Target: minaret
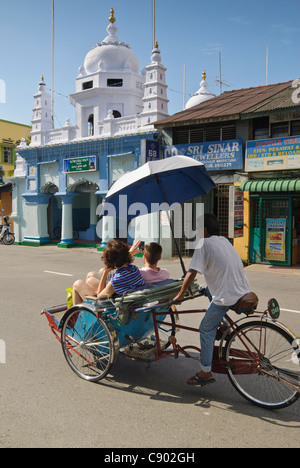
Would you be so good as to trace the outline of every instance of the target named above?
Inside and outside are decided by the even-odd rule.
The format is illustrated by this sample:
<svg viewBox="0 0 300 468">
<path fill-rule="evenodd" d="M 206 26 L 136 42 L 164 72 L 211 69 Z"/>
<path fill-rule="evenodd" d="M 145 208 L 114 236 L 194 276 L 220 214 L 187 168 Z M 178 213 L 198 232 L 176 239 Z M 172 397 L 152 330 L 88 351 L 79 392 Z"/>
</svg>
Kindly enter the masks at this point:
<svg viewBox="0 0 300 468">
<path fill-rule="evenodd" d="M 168 103 L 169 101 L 167 97 L 166 68 L 161 63 L 161 57 L 158 42 L 156 42 L 153 49 L 151 59 L 151 64 L 145 67 L 145 76 L 146 78 L 144 86 L 143 108 L 141 125 L 143 126 L 166 117 L 168 116 Z"/>
<path fill-rule="evenodd" d="M 43 132 L 48 131 L 53 129 L 53 125 L 51 113 L 51 96 L 47 91 L 43 75 L 39 84 L 38 92 L 34 96 L 34 102 L 32 122 L 31 141 L 31 146 L 40 146 L 45 144 L 43 137 Z"/>
</svg>

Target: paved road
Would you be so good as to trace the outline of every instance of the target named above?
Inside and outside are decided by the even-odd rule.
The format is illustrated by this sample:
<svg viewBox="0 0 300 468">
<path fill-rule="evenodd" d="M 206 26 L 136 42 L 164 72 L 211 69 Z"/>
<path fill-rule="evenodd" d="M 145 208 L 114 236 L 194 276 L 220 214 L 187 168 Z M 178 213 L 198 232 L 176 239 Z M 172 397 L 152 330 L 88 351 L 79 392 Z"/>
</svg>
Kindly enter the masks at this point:
<svg viewBox="0 0 300 468">
<path fill-rule="evenodd" d="M 107 379 L 100 384 L 90 384 L 78 378 L 69 368 L 64 360 L 59 343 L 51 333 L 46 320 L 39 312 L 45 307 L 64 303 L 66 298 L 65 288 L 87 271 L 98 267 L 101 254 L 92 249 L 79 249 L 65 250 L 54 247 L 33 248 L 20 246 L 0 246 L 1 263 L 0 284 L 0 339 L 6 342 L 6 364 L 0 364 L 0 447 L 57 447 L 152 448 L 261 447 L 299 447 L 300 403 L 283 410 L 272 412 L 252 406 L 240 397 L 230 384 L 226 376 L 217 376 L 217 384 L 200 389 L 187 386 L 185 380 L 197 370 L 197 362 L 183 358 L 176 360 L 169 358 L 153 364 L 150 369 L 144 364 L 120 358 Z M 282 320 L 300 337 L 300 309 L 299 292 L 300 270 L 278 269 L 253 265 L 246 269 L 252 288 L 258 293 L 263 308 L 271 296 L 277 297 L 283 309 Z M 177 261 L 166 261 L 161 264 L 170 269 L 173 277 L 179 277 L 181 272 Z M 198 344 L 198 336 L 189 334 L 189 340 Z M 205 299 L 201 299 L 195 307 L 206 307 Z M 193 325 L 198 326 L 198 318 L 193 316 Z M 180 331 L 181 339 L 186 340 L 185 332 Z M 136 264 L 141 264 L 141 259 L 136 259 Z"/>
</svg>

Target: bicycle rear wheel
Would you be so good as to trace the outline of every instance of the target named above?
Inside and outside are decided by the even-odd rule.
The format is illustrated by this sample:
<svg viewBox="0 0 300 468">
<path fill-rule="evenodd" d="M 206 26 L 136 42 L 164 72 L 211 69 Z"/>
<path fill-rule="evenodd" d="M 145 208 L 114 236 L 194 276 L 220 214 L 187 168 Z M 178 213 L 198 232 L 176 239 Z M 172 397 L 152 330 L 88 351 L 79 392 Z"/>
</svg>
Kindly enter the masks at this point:
<svg viewBox="0 0 300 468">
<path fill-rule="evenodd" d="M 300 350 L 294 336 L 284 330 L 275 323 L 269 322 L 254 321 L 242 324 L 236 330 L 241 339 L 233 332 L 228 338 L 224 353 L 224 359 L 229 362 L 228 375 L 231 382 L 237 391 L 250 402 L 260 407 L 271 409 L 277 409 L 286 407 L 294 403 L 300 396 Z"/>
<path fill-rule="evenodd" d="M 107 374 L 116 357 L 116 352 L 114 340 L 105 322 L 97 317 L 92 311 L 78 308 L 70 311 L 64 320 L 61 335 L 61 342 L 64 355 L 71 369 L 81 378 L 88 381 L 95 382 L 104 378 Z"/>
</svg>

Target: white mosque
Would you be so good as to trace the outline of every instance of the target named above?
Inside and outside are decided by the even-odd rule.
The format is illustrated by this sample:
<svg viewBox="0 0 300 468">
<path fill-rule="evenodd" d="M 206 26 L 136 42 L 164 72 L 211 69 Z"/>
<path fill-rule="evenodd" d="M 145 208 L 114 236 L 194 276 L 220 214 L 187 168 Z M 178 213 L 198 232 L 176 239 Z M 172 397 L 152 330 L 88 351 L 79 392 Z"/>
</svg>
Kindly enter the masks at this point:
<svg viewBox="0 0 300 468">
<path fill-rule="evenodd" d="M 139 61 L 129 45 L 119 39 L 114 11 L 112 8 L 106 38 L 90 50 L 79 68 L 74 91 L 70 96 L 70 102 L 75 107 L 76 123 L 72 125 L 69 118 L 61 128 L 54 128 L 51 99 L 43 76 L 34 99 L 31 139 L 29 146 L 23 140 L 18 148 L 18 156 L 13 181 L 13 212 L 11 216 L 14 222 L 17 243 L 29 245 L 42 245 L 54 239 L 54 231 L 58 226 L 61 231 L 58 247 L 71 247 L 74 243 L 74 230 L 80 240 L 105 244 L 110 239 L 118 236 L 109 220 L 101 226 L 102 234 L 98 228 L 97 207 L 103 200 L 112 184 L 123 174 L 135 169 L 149 160 L 161 158 L 163 142 L 161 132 L 154 128 L 153 123 L 168 116 L 168 103 L 166 77 L 166 69 L 163 65 L 158 43 L 154 44 L 149 64 L 140 71 Z M 200 89 L 187 104 L 187 109 L 213 96 L 207 89 L 204 74 Z M 145 240 L 160 241 L 160 222 L 156 215 L 152 215 L 151 237 L 143 234 Z"/>
<path fill-rule="evenodd" d="M 117 36 L 116 20 L 112 8 L 107 29 L 108 35 L 102 42 L 98 43 L 87 53 L 83 64 L 79 68 L 79 74 L 76 79 L 76 91 L 70 95 L 70 101 L 76 110 L 76 125 L 71 125 L 69 118 L 62 128 L 53 129 L 51 110 L 51 97 L 48 92 L 43 77 L 39 85 L 38 91 L 34 97 L 31 140 L 31 147 L 67 142 L 89 138 L 103 138 L 150 130 L 149 124 L 168 116 L 168 104 L 166 78 L 166 69 L 161 63 L 161 55 L 157 42 L 154 47 L 151 58 L 151 63 L 144 68 L 140 74 L 140 62 L 129 45 L 121 41 Z"/>
</svg>

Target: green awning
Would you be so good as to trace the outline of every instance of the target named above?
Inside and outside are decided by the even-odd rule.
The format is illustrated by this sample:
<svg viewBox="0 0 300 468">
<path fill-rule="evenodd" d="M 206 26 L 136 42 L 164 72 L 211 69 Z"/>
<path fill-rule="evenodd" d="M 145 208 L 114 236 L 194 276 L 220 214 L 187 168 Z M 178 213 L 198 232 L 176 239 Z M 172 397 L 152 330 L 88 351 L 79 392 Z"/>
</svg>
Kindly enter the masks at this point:
<svg viewBox="0 0 300 468">
<path fill-rule="evenodd" d="M 300 179 L 284 179 L 280 180 L 254 180 L 243 182 L 240 186 L 241 191 L 257 192 L 291 192 L 300 191 Z"/>
</svg>

